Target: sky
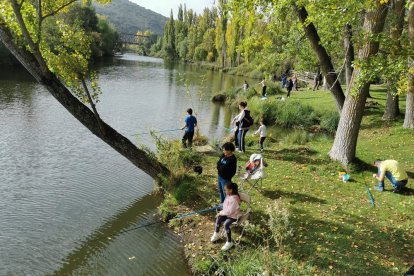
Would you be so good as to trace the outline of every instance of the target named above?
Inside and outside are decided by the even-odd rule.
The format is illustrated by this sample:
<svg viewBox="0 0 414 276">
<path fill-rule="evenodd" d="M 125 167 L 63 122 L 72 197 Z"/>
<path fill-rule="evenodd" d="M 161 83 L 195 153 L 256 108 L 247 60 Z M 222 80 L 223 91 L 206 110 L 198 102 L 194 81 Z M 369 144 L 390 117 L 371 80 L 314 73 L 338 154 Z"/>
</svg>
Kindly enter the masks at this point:
<svg viewBox="0 0 414 276">
<path fill-rule="evenodd" d="M 161 14 L 167 17 L 171 16 L 170 15 L 170 10 L 173 9 L 175 19 L 176 18 L 179 4 L 182 3 L 182 4 L 186 3 L 187 9 L 193 9 L 198 15 L 202 12 L 205 7 L 210 7 L 214 4 L 215 0 L 129 0 L 141 6 Z"/>
</svg>

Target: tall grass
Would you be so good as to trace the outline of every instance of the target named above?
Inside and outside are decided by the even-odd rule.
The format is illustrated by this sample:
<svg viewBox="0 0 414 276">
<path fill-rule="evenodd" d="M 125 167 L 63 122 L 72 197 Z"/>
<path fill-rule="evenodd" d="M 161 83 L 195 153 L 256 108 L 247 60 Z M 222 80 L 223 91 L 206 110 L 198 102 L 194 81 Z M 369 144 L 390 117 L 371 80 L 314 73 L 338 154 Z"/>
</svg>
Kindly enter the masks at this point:
<svg viewBox="0 0 414 276">
<path fill-rule="evenodd" d="M 337 129 L 339 123 L 340 117 L 338 113 L 339 112 L 333 111 L 326 111 L 328 112 L 324 112 L 321 116 L 320 123 L 321 130 L 322 129 L 330 133 L 335 133 Z"/>
</svg>

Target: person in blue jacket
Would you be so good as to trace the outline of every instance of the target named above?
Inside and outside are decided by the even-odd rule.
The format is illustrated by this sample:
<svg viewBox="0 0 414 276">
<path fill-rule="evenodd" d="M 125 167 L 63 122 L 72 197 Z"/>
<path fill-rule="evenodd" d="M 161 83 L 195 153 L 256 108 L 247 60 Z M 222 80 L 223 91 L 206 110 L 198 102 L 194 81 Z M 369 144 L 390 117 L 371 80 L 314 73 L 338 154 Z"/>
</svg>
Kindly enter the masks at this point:
<svg viewBox="0 0 414 276">
<path fill-rule="evenodd" d="M 195 127 L 197 127 L 197 121 L 196 117 L 191 114 L 193 114 L 193 110 L 190 108 L 188 108 L 187 111 L 188 116 L 185 119 L 185 126 L 181 128 L 184 130 L 185 128 L 185 133 L 182 139 L 182 143 L 184 148 L 190 147 L 191 149 L 194 135 Z M 188 145 L 187 143 L 188 140 Z"/>
</svg>

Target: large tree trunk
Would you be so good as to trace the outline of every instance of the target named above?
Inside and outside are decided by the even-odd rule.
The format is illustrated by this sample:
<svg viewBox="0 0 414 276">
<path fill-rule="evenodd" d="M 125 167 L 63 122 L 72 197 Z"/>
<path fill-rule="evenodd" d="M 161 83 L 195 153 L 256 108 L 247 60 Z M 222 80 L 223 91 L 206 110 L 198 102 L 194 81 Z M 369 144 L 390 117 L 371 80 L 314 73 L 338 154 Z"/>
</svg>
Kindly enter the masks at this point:
<svg viewBox="0 0 414 276">
<path fill-rule="evenodd" d="M 346 24 L 345 27 L 344 45 L 345 49 L 345 67 L 346 83 L 347 91 L 350 91 L 348 90 L 351 80 L 353 71 L 353 67 L 352 65 L 354 60 L 355 52 L 355 51 L 352 40 L 352 27 L 350 24 Z"/>
<path fill-rule="evenodd" d="M 404 122 L 403 127 L 408 128 L 414 129 L 414 57 L 410 55 L 409 60 L 409 65 L 410 69 L 409 78 L 409 82 L 406 101 L 406 109 Z M 409 11 L 409 36 L 411 48 L 414 48 L 414 4 L 411 0 Z"/>
<path fill-rule="evenodd" d="M 307 10 L 303 7 L 299 8 L 295 3 L 295 8 L 299 18 L 302 24 L 305 34 L 308 39 L 310 43 L 312 48 L 317 56 L 320 66 L 322 73 L 326 79 L 326 82 L 329 87 L 332 94 L 334 96 L 336 105 L 340 114 L 345 100 L 345 96 L 336 73 L 333 65 L 331 59 L 326 50 L 321 44 L 320 38 L 316 29 L 312 22 L 307 22 L 308 15 Z"/>
<path fill-rule="evenodd" d="M 357 141 L 364 110 L 366 99 L 369 93 L 370 80 L 358 79 L 361 70 L 358 68 L 354 70 L 352 77 L 350 93 L 346 99 L 342 111 L 333 146 L 329 154 L 332 159 L 341 162 L 344 166 L 353 161 L 355 157 Z M 385 20 L 388 10 L 387 6 L 381 5 L 378 1 L 374 9 L 366 13 L 363 28 L 363 30 L 366 34 L 366 42 L 359 51 L 358 58 L 363 61 L 367 61 L 371 57 L 377 53 L 379 48 L 379 42 L 371 40 L 370 36 L 374 36 L 382 32 Z"/>
<path fill-rule="evenodd" d="M 394 0 L 389 16 L 390 28 L 390 38 L 392 45 L 390 53 L 388 57 L 391 62 L 400 54 L 401 48 L 400 38 L 403 30 L 405 13 L 405 0 Z M 399 106 L 399 98 L 396 92 L 397 86 L 398 78 L 394 77 L 390 77 L 387 81 L 387 96 L 386 107 L 382 119 L 384 120 L 391 121 L 396 119 L 400 113 Z"/>
<path fill-rule="evenodd" d="M 130 141 L 125 137 L 120 134 L 102 120 L 98 123 L 96 117 L 92 111 L 75 97 L 71 93 L 58 79 L 54 74 L 47 69 L 41 67 L 33 54 L 19 47 L 14 43 L 11 35 L 6 27 L 0 25 L 0 40 L 21 63 L 37 81 L 45 87 L 71 114 L 94 134 L 106 143 L 125 157 L 135 165 L 156 180 L 161 181 L 160 175 L 168 176 L 170 173 L 168 169 L 160 163 L 147 155 L 145 151 L 139 149 Z M 103 129 L 101 131 L 100 124 Z"/>
</svg>

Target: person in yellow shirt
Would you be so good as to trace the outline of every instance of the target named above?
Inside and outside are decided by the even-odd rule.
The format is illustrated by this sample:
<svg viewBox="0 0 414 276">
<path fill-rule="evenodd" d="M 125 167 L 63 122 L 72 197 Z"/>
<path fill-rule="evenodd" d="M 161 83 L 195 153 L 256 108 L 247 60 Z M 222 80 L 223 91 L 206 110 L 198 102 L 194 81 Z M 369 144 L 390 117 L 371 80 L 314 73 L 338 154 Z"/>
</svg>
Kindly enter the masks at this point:
<svg viewBox="0 0 414 276">
<path fill-rule="evenodd" d="M 384 183 L 385 177 L 389 179 L 393 187 L 393 192 L 400 192 L 403 187 L 407 185 L 408 181 L 408 176 L 406 172 L 400 164 L 395 160 L 374 160 L 374 166 L 378 168 L 378 174 L 373 174 L 373 177 L 379 181 L 379 185 L 374 188 L 379 191 L 384 191 Z"/>
</svg>

